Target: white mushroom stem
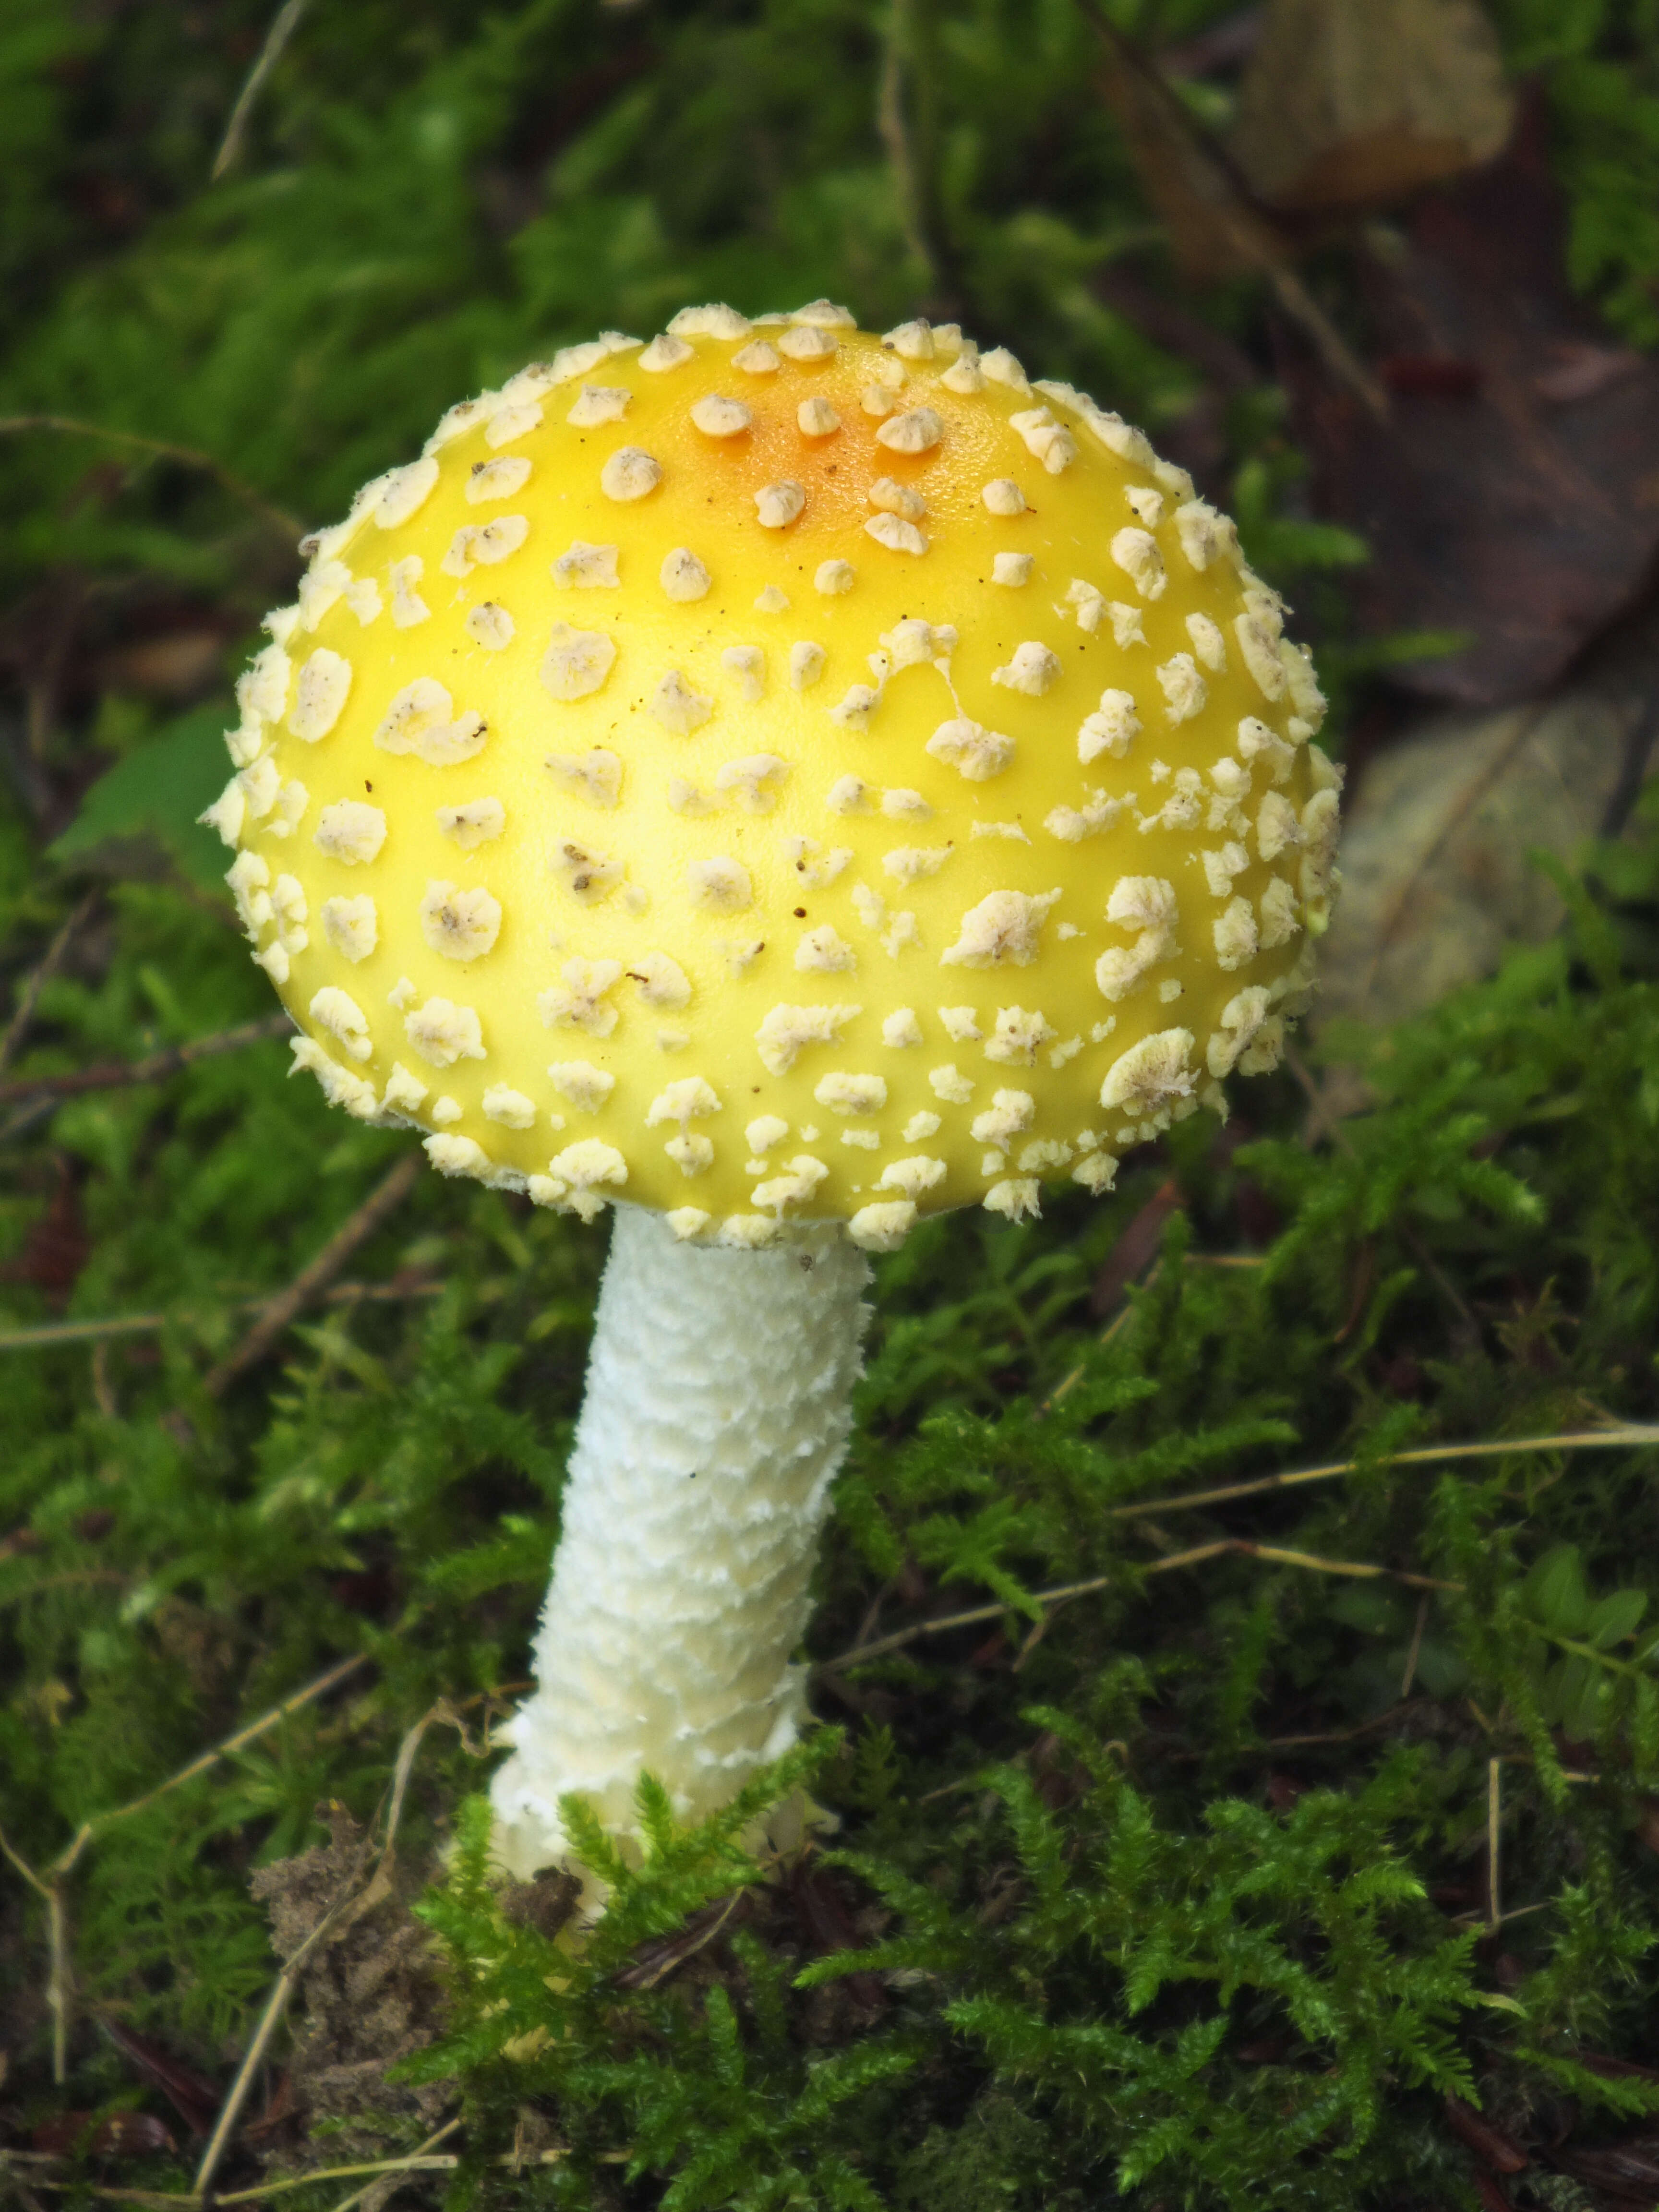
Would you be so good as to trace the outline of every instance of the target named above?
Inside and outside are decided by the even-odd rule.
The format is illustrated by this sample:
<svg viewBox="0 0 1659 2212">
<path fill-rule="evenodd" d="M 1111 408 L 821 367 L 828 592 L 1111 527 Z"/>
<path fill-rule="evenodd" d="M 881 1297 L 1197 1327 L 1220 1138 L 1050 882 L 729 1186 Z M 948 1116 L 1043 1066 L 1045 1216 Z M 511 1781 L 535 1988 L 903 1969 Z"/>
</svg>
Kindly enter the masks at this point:
<svg viewBox="0 0 1659 2212">
<path fill-rule="evenodd" d="M 677 1241 L 657 1212 L 626 1205 L 617 1207 L 564 1502 L 562 1534 L 535 1653 L 537 1689 L 505 1731 L 514 1749 L 492 1784 L 500 1861 L 520 1879 L 567 1856 L 557 1799 L 572 1791 L 588 1798 L 608 1832 L 625 1839 L 635 1829 L 633 1790 L 646 1769 L 665 1784 L 681 1822 L 706 1819 L 796 1739 L 805 1709 L 804 1669 L 791 1662 L 807 1617 L 817 1544 L 851 1428 L 851 1393 L 860 1372 L 867 1263 L 836 1226 L 799 1231 L 769 1249 L 699 1249 Z"/>
</svg>

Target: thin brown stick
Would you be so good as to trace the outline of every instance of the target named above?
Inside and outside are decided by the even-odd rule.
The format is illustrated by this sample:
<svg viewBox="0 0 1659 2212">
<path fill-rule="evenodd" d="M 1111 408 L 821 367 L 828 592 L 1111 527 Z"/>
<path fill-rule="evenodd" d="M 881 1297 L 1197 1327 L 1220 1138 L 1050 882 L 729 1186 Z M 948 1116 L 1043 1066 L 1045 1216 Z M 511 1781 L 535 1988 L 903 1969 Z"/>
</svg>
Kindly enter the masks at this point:
<svg viewBox="0 0 1659 2212">
<path fill-rule="evenodd" d="M 91 1342 L 98 1345 L 128 1335 L 160 1333 L 173 1325 L 198 1326 L 208 1316 L 191 1310 L 166 1311 L 37 1325 L 0 1334 L 0 1353 Z M 330 1286 L 316 1302 L 324 1305 L 398 1303 L 441 1296 L 444 1287 L 441 1282 L 413 1274 L 380 1283 L 355 1280 Z M 269 1304 L 266 1297 L 247 1297 L 234 1302 L 230 1310 L 258 1312 Z"/>
<path fill-rule="evenodd" d="M 0 1144 L 18 1139 L 46 1116 L 61 1098 L 161 1080 L 198 1062 L 271 1038 L 293 1034 L 293 1023 L 286 1013 L 266 1017 L 216 1035 L 167 1048 L 131 1063 L 112 1063 L 0 1085 L 0 1107 L 18 1101 L 17 1110 L 0 1127 Z"/>
<path fill-rule="evenodd" d="M 49 1958 L 47 2002 L 52 2017 L 53 2081 L 61 2085 L 67 2078 L 67 2039 L 73 2008 L 73 1973 L 64 1887 L 85 1849 L 104 1828 L 144 1808 L 276 1725 L 283 1717 L 325 1692 L 367 1662 L 367 1655 L 358 1654 L 337 1665 L 302 1690 L 140 1797 L 85 1822 L 42 1876 L 0 1834 L 0 1851 L 43 1899 L 47 1914 Z"/>
<path fill-rule="evenodd" d="M 424 1163 L 421 1152 L 412 1150 L 402 1154 L 375 1188 L 283 1291 L 268 1302 L 258 1319 L 236 1347 L 210 1372 L 203 1386 L 210 1396 L 221 1395 L 233 1381 L 266 1356 L 300 1314 L 410 1194 Z"/>
<path fill-rule="evenodd" d="M 55 934 L 41 960 L 22 981 L 13 1015 L 0 1036 L 0 1071 L 10 1062 L 29 1027 L 42 989 L 58 969 L 72 940 L 100 901 L 102 888 L 94 888 L 80 900 Z"/>
<path fill-rule="evenodd" d="M 1139 1571 L 1146 1577 L 1231 1554 L 1351 1578 L 1393 1580 L 1419 1589 L 1458 1591 L 1465 1585 L 1368 1562 L 1344 1560 L 1261 1544 L 1243 1537 L 1222 1538 L 1152 1562 Z M 924 1621 L 849 1650 L 814 1667 L 816 1675 L 830 1675 L 927 1637 L 1002 1617 L 1016 1608 L 1000 1601 Z M 1036 1629 L 1047 1627 L 1047 1608 L 1110 1586 L 1116 1577 L 1103 1575 L 1086 1581 L 1032 1592 L 1033 1601 L 1046 1611 Z M 1024 1648 L 1030 1649 L 1038 1638 L 1035 1629 Z"/>
<path fill-rule="evenodd" d="M 1285 241 L 1275 224 L 1254 203 L 1222 150 L 1192 118 L 1168 82 L 1110 20 L 1097 0 L 1077 0 L 1105 47 L 1118 82 L 1143 112 L 1156 114 L 1162 136 L 1182 148 L 1194 197 L 1237 261 L 1266 280 L 1281 311 L 1308 338 L 1334 379 L 1360 400 L 1369 414 L 1379 423 L 1388 422 L 1391 411 L 1387 393 L 1357 356 L 1291 264 Z"/>
<path fill-rule="evenodd" d="M 1351 1742 L 1388 1726 L 1397 1720 L 1402 1705 L 1397 1704 L 1370 1720 L 1342 1730 L 1307 1733 L 1261 1740 L 1260 1748 L 1273 1750 L 1343 1745 Z"/>
<path fill-rule="evenodd" d="M 817 1663 L 813 1671 L 819 1674 L 830 1674 L 933 1635 L 1000 1618 L 1013 1609 L 1006 1602 L 999 1601 L 927 1620 L 853 1647 L 833 1659 Z M 1102 1576 L 1088 1581 L 1033 1594 L 1040 1606 L 1057 1602 L 1062 1599 L 1091 1594 L 1108 1587 L 1115 1577 Z"/>
<path fill-rule="evenodd" d="M 1402 1702 L 1408 1697 L 1413 1684 L 1431 1601 L 1431 1593 L 1425 1591 L 1419 1598 L 1413 1634 L 1403 1672 L 1399 1695 Z"/>
<path fill-rule="evenodd" d="M 310 0 L 284 0 L 268 31 L 259 53 L 241 87 L 210 172 L 210 182 L 216 182 L 232 167 L 240 154 L 249 121 L 262 89 L 298 27 Z"/>
<path fill-rule="evenodd" d="M 369 1662 L 368 1654 L 360 1652 L 343 1660 L 258 1718 L 198 1757 L 156 1786 L 138 1797 L 85 1821 L 50 1869 L 52 1879 L 60 1880 L 74 1869 L 85 1848 L 106 1828 L 146 1808 L 255 1741 L 304 1706 L 319 1699 Z"/>
<path fill-rule="evenodd" d="M 745 1893 L 742 1889 L 733 1893 L 718 1916 L 686 1946 L 673 1950 L 670 1955 L 659 1960 L 647 1975 L 629 1979 L 626 1986 L 643 1991 L 653 1989 L 719 1936 L 744 1899 Z"/>
<path fill-rule="evenodd" d="M 1352 1578 L 1387 1578 L 1425 1592 L 1461 1590 L 1464 1584 L 1367 1562 L 1346 1561 L 1259 1543 L 1243 1537 L 1226 1537 L 1160 1559 L 1139 1570 L 1148 1577 L 1231 1553 Z M 1540 1437 L 1489 1440 L 1420 1449 L 1392 1455 L 1391 1464 L 1404 1464 L 1503 1455 L 1510 1452 L 1659 1445 L 1659 1425 L 1627 1424 L 1613 1428 Z M 1283 1473 L 1249 1482 L 1111 1508 L 1111 1518 L 1128 1519 L 1218 1503 L 1353 1473 L 1361 1462 L 1348 1461 Z M 926 1621 L 868 1642 L 860 1642 L 812 1669 L 819 1676 L 830 1675 L 933 1635 L 1000 1618 L 1012 1608 L 997 1601 Z M 1109 1587 L 1115 1577 L 1103 1576 L 1034 1593 L 1034 1601 L 1044 1607 Z"/>
<path fill-rule="evenodd" d="M 1488 1928 L 1495 1931 L 1502 1919 L 1499 1888 L 1500 1874 L 1501 1760 L 1495 1755 L 1488 1759 L 1487 1822 Z"/>
<path fill-rule="evenodd" d="M 306 531 L 303 523 L 236 476 L 209 453 L 69 416 L 42 413 L 0 418 L 0 436 L 46 431 L 88 437 L 175 462 L 210 475 L 228 495 L 257 513 L 293 547 Z"/>
</svg>

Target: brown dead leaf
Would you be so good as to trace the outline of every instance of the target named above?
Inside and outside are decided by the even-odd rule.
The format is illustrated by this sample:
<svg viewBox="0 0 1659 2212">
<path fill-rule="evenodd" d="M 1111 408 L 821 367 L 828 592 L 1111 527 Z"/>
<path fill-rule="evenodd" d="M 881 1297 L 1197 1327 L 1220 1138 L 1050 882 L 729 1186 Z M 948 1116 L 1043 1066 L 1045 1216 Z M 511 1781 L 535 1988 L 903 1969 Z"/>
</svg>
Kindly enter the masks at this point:
<svg viewBox="0 0 1659 2212">
<path fill-rule="evenodd" d="M 1102 79 L 1103 95 L 1116 118 L 1149 200 L 1166 227 L 1172 252 L 1186 274 L 1200 283 L 1251 272 L 1266 280 L 1281 313 L 1304 335 L 1329 374 L 1370 414 L 1380 421 L 1388 414 L 1387 398 L 1292 266 L 1289 249 L 1274 224 L 1252 201 L 1221 148 L 1190 114 L 1169 82 L 1117 28 L 1097 0 L 1080 0 L 1102 40 L 1107 59 Z"/>
<path fill-rule="evenodd" d="M 205 2137 L 210 2133 L 221 2104 L 222 2090 L 203 2075 L 152 2039 L 143 2036 L 113 2017 L 101 2016 L 99 2025 L 138 2077 L 165 2095 L 193 2136 Z"/>
<path fill-rule="evenodd" d="M 1091 1320 L 1102 1321 L 1115 1310 L 1127 1289 L 1158 1257 L 1167 1221 L 1185 1202 L 1177 1182 L 1167 1179 L 1130 1220 L 1109 1251 L 1091 1286 L 1090 1310 Z"/>
<path fill-rule="evenodd" d="M 183 702 L 198 697 L 220 678 L 225 653 L 225 639 L 217 629 L 178 630 L 130 642 L 100 656 L 94 665 L 94 678 L 102 689 Z"/>
<path fill-rule="evenodd" d="M 1495 157 L 1508 139 L 1515 120 L 1515 99 L 1504 80 L 1501 52 L 1491 23 L 1475 0 L 1273 0 L 1241 88 L 1238 118 L 1231 151 L 1247 180 L 1261 199 L 1287 209 L 1319 211 L 1377 206 Z"/>
<path fill-rule="evenodd" d="M 1405 233 L 1371 228 L 1354 263 L 1392 410 L 1381 428 L 1319 355 L 1285 330 L 1279 351 L 1296 435 L 1312 457 L 1317 510 L 1365 538 L 1374 558 L 1353 580 L 1352 605 L 1370 635 L 1424 630 L 1468 636 L 1464 648 L 1395 667 L 1392 680 L 1419 696 L 1486 707 L 1536 696 L 1559 679 L 1587 644 L 1639 600 L 1659 549 L 1659 360 L 1626 356 L 1566 284 L 1565 219 L 1547 161 L 1543 112 L 1532 105 L 1504 158 L 1416 201 Z"/>
<path fill-rule="evenodd" d="M 29 1226 L 20 1258 L 0 1266 L 0 1279 L 21 1282 L 43 1291 L 56 1310 L 60 1310 L 91 1255 L 92 1243 L 82 1206 L 79 1168 L 67 1155 L 57 1156 L 58 1185 L 48 1207 Z"/>
<path fill-rule="evenodd" d="M 1557 2154 L 1556 2162 L 1574 2179 L 1619 2197 L 1630 2198 L 1650 2205 L 1659 2192 L 1659 2139 L 1644 2131 L 1595 2148 L 1565 2149 Z"/>
<path fill-rule="evenodd" d="M 1540 848 L 1569 862 L 1586 841 L 1612 828 L 1614 809 L 1630 781 L 1632 749 L 1644 748 L 1649 734 L 1639 695 L 1584 685 L 1549 702 L 1486 715 L 1442 715 L 1373 759 L 1346 813 L 1342 857 L 1343 888 L 1322 951 L 1316 1018 L 1321 1025 L 1340 1015 L 1384 1026 L 1433 1004 L 1453 988 L 1494 970 L 1509 945 L 1547 939 L 1562 921 L 1561 901 L 1527 855 Z"/>
</svg>

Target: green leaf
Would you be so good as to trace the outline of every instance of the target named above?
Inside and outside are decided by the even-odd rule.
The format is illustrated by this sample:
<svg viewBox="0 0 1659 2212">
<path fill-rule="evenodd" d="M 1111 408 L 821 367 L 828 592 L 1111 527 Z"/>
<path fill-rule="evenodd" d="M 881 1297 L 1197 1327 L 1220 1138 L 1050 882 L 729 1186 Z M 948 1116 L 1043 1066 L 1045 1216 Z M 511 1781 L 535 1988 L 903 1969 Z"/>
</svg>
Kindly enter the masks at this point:
<svg viewBox="0 0 1659 2212">
<path fill-rule="evenodd" d="M 1535 1617 L 1560 1635 L 1583 1635 L 1589 1616 L 1589 1595 L 1581 1554 L 1574 1544 L 1556 1545 L 1535 1563 L 1522 1588 Z"/>
<path fill-rule="evenodd" d="M 197 888 L 222 893 L 228 856 L 217 833 L 199 825 L 197 817 L 213 802 L 227 779 L 224 708 L 209 704 L 181 717 L 112 767 L 88 790 L 74 820 L 47 850 L 52 860 L 119 873 L 131 872 L 144 847 L 158 848 Z"/>
<path fill-rule="evenodd" d="M 1589 1613 L 1584 1632 L 1587 1639 L 1605 1650 L 1632 1635 L 1639 1626 L 1647 1610 L 1647 1594 L 1638 1589 L 1624 1589 L 1613 1591 L 1594 1605 Z"/>
</svg>

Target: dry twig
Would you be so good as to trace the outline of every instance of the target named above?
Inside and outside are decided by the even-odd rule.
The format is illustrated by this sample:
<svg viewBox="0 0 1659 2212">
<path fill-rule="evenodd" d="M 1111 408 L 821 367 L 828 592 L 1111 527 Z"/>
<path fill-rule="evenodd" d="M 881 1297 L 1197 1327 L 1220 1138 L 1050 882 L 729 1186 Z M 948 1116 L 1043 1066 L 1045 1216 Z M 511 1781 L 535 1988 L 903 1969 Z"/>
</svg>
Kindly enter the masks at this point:
<svg viewBox="0 0 1659 2212">
<path fill-rule="evenodd" d="M 1387 393 L 1352 349 L 1290 263 L 1287 247 L 1277 228 L 1255 205 L 1219 148 L 1197 125 L 1165 79 L 1112 22 L 1097 0 L 1077 0 L 1107 51 L 1120 121 L 1132 131 L 1138 118 L 1155 127 L 1159 143 L 1181 148 L 1186 197 L 1236 260 L 1266 281 L 1281 313 L 1306 336 L 1334 379 L 1357 397 L 1376 422 L 1387 422 L 1390 412 Z"/>
<path fill-rule="evenodd" d="M 43 413 L 0 418 L 0 436 L 46 431 L 97 439 L 206 473 L 229 495 L 257 513 L 293 548 L 305 532 L 305 525 L 230 471 L 211 454 L 164 441 L 66 416 Z"/>
<path fill-rule="evenodd" d="M 0 1085 L 0 1107 L 21 1102 L 9 1121 L 0 1126 L 0 1143 L 21 1136 L 64 1097 L 160 1081 L 198 1062 L 240 1049 L 250 1044 L 292 1034 L 293 1023 L 286 1012 L 265 1017 L 222 1032 L 160 1050 L 133 1062 L 114 1062 Z"/>
<path fill-rule="evenodd" d="M 43 958 L 21 983 L 15 1011 L 0 1037 L 0 1071 L 9 1063 L 27 1030 L 42 989 L 58 970 L 73 939 L 98 902 L 102 892 L 96 887 L 83 896 L 58 930 Z"/>
<path fill-rule="evenodd" d="M 198 1326 L 205 1316 L 191 1311 L 156 1312 L 41 1324 L 0 1334 L 0 1352 L 58 1347 L 87 1341 L 99 1346 L 125 1336 L 159 1333 L 173 1325 Z M 417 1300 L 441 1296 L 444 1286 L 441 1281 L 410 1272 L 379 1283 L 354 1280 L 332 1285 L 321 1294 L 317 1303 L 332 1306 Z M 258 1312 L 270 1303 L 267 1297 L 251 1297 L 235 1301 L 232 1310 Z"/>
<path fill-rule="evenodd" d="M 84 1822 L 42 1875 L 0 1834 L 0 1852 L 45 1902 L 47 1910 L 50 1964 L 46 2000 L 52 2015 L 53 2079 L 60 2086 L 67 2078 L 67 2038 L 72 2004 L 72 1982 L 64 1886 L 88 1844 L 105 1829 L 142 1811 L 262 1735 L 289 1715 L 322 1696 L 368 1662 L 368 1655 L 360 1653 L 337 1663 L 315 1680 L 137 1798 Z"/>
<path fill-rule="evenodd" d="M 257 1321 L 239 1344 L 206 1376 L 204 1387 L 210 1396 L 220 1396 L 233 1381 L 266 1356 L 306 1305 L 316 1298 L 350 1258 L 408 1196 L 423 1165 L 422 1154 L 414 1150 L 403 1153 L 382 1180 L 283 1291 L 266 1303 Z"/>
</svg>

